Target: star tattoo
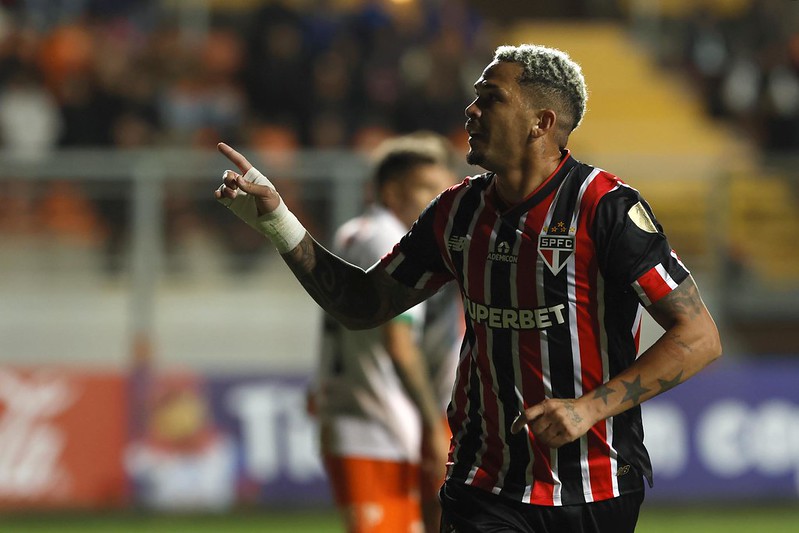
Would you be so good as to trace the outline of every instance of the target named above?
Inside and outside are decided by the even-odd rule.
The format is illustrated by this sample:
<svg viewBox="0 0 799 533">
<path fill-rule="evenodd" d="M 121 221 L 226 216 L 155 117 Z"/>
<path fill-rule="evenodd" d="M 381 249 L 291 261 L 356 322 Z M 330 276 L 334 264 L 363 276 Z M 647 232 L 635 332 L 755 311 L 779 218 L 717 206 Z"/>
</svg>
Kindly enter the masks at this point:
<svg viewBox="0 0 799 533">
<path fill-rule="evenodd" d="M 676 386 L 682 381 L 683 371 L 681 371 L 671 380 L 657 379 L 660 386 L 660 392 L 664 392 Z"/>
<path fill-rule="evenodd" d="M 605 405 L 608 405 L 608 396 L 616 391 L 604 384 L 598 387 L 594 392 L 594 397 L 602 400 Z"/>
<path fill-rule="evenodd" d="M 629 400 L 635 405 L 640 404 L 640 397 L 645 393 L 650 391 L 650 389 L 641 386 L 641 376 L 639 375 L 631 382 L 622 381 L 622 383 L 625 387 L 626 391 L 624 398 L 622 399 L 622 403 Z"/>
</svg>

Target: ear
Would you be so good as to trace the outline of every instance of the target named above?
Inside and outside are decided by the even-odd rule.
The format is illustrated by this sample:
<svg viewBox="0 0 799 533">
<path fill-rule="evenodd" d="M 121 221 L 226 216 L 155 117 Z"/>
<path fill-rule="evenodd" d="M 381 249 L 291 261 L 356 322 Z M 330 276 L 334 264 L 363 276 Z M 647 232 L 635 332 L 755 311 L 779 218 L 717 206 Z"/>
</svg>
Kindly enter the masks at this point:
<svg viewBox="0 0 799 533">
<path fill-rule="evenodd" d="M 379 192 L 379 199 L 382 204 L 390 209 L 394 209 L 395 208 L 399 198 L 399 194 L 397 180 L 393 179 L 390 179 L 384 182 Z"/>
<path fill-rule="evenodd" d="M 557 115 L 555 111 L 551 109 L 542 109 L 538 111 L 531 128 L 531 136 L 535 138 L 542 137 L 555 127 L 557 120 Z"/>
</svg>

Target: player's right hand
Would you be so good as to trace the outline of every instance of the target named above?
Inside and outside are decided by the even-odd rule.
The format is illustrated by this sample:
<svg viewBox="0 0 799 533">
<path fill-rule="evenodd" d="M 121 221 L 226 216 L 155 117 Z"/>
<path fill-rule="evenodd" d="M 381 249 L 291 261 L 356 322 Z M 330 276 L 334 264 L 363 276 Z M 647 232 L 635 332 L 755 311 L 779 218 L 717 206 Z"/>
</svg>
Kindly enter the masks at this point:
<svg viewBox="0 0 799 533">
<path fill-rule="evenodd" d="M 228 145 L 220 142 L 217 146 L 218 150 L 230 160 L 238 168 L 239 172 L 228 170 L 223 174 L 223 184 L 214 193 L 215 197 L 251 226 L 253 221 L 249 220 L 274 211 L 280 203 L 280 197 L 272 183 L 264 176 L 240 153 Z"/>
</svg>

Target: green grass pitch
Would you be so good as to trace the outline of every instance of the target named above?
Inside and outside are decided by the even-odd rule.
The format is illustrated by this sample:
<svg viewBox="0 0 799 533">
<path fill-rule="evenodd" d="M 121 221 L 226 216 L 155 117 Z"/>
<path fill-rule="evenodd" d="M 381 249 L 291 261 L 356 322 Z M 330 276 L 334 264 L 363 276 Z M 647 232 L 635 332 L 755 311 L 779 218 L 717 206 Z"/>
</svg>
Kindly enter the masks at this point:
<svg viewBox="0 0 799 533">
<path fill-rule="evenodd" d="M 0 515 L 0 533 L 241 533 L 345 533 L 336 514 L 333 510 L 294 511 L 262 510 L 219 515 L 170 515 L 123 513 L 76 514 L 72 513 L 20 514 L 7 513 Z M 669 507 L 644 505 L 637 533 L 748 533 L 764 531 L 771 533 L 796 533 L 799 529 L 799 505 L 794 503 L 781 506 L 715 506 Z"/>
</svg>

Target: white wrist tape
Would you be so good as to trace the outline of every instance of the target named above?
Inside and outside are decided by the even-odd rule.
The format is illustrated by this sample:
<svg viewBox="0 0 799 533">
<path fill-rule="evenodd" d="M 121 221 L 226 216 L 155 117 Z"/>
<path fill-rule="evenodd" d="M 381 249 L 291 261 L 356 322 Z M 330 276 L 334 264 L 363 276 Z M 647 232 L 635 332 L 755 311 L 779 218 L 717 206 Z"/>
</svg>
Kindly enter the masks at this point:
<svg viewBox="0 0 799 533">
<path fill-rule="evenodd" d="M 287 207 L 281 198 L 278 207 L 273 211 L 259 217 L 255 199 L 239 188 L 234 199 L 224 197 L 218 200 L 238 217 L 257 231 L 270 238 L 280 254 L 293 250 L 305 236 L 306 230 L 295 216 Z M 243 177 L 247 181 L 259 185 L 265 185 L 275 190 L 273 184 L 253 166 Z"/>
<path fill-rule="evenodd" d="M 292 250 L 300 243 L 305 236 L 306 230 L 282 200 L 274 211 L 267 213 L 256 219 L 256 229 L 265 235 L 269 237 L 277 249 L 279 253 L 283 254 Z"/>
</svg>

